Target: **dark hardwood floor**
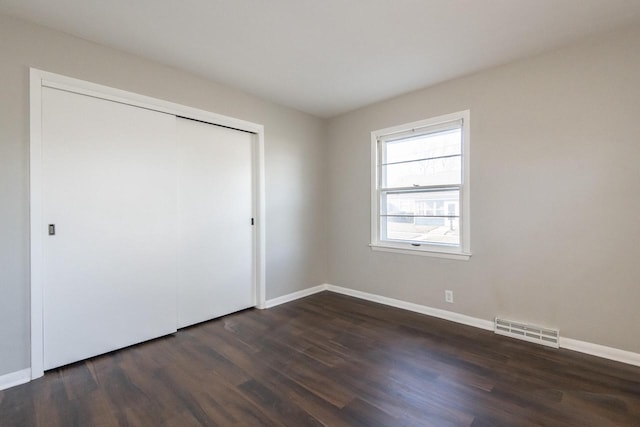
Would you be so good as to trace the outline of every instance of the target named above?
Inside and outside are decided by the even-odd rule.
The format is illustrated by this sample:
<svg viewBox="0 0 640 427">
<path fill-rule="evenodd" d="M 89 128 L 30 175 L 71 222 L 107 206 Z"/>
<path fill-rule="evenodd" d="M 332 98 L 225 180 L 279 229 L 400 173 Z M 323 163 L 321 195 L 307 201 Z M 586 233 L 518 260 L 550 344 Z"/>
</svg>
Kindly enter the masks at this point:
<svg viewBox="0 0 640 427">
<path fill-rule="evenodd" d="M 625 365 L 565 350 L 555 350 L 498 336 L 493 333 L 332 293 L 325 292 L 268 310 L 248 310 L 182 330 L 175 334 L 48 372 L 42 379 L 0 392 L 0 426 L 280 426 L 565 426 L 640 426 L 640 368 Z"/>
</svg>

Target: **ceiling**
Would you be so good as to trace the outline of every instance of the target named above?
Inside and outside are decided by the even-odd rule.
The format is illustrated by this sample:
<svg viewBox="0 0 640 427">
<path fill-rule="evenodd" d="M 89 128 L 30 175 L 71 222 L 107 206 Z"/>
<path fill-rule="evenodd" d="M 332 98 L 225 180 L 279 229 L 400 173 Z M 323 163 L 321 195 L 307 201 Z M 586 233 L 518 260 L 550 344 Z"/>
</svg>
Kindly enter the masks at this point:
<svg viewBox="0 0 640 427">
<path fill-rule="evenodd" d="M 607 31 L 640 21 L 640 0 L 179 0 L 0 0 L 0 13 L 14 16 L 185 70 L 273 101 L 321 117 L 331 117 L 368 104 L 490 67 L 559 47 L 588 35 Z"/>
</svg>

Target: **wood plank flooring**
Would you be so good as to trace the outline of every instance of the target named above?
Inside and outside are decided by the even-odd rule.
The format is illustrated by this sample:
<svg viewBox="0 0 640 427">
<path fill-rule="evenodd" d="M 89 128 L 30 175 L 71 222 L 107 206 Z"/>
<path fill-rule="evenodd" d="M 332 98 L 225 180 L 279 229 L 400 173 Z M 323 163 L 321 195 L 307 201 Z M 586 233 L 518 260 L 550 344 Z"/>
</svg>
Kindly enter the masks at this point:
<svg viewBox="0 0 640 427">
<path fill-rule="evenodd" d="M 640 426 L 640 369 L 565 350 L 551 349 L 498 336 L 493 333 L 328 292 L 324 292 L 268 310 L 248 310 L 182 330 L 175 334 L 51 371 L 39 380 L 0 392 L 0 426 L 324 426 Z"/>
</svg>

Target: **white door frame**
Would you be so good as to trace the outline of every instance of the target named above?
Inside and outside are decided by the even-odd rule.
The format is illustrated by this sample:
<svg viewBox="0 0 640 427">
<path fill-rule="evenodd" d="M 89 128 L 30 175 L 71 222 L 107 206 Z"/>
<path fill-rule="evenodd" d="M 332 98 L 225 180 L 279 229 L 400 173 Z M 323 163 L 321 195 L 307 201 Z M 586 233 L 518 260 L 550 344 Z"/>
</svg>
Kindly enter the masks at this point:
<svg viewBox="0 0 640 427">
<path fill-rule="evenodd" d="M 41 377 L 44 373 L 43 318 L 43 240 L 46 230 L 42 212 L 43 205 L 42 146 L 42 87 L 48 87 L 122 103 L 249 132 L 255 135 L 255 157 L 253 162 L 254 182 L 254 210 L 255 272 L 254 276 L 257 308 L 265 308 L 265 237 L 266 233 L 265 220 L 264 137 L 264 126 L 250 122 L 206 111 L 89 82 L 31 68 L 30 73 L 30 236 L 31 312 L 31 379 Z"/>
</svg>

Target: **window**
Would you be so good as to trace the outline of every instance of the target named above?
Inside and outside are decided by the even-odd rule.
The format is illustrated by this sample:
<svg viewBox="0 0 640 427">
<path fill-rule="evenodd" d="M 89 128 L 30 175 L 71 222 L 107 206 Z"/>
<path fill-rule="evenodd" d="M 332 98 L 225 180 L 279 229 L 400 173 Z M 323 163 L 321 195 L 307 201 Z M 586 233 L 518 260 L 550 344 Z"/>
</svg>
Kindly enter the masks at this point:
<svg viewBox="0 0 640 427">
<path fill-rule="evenodd" d="M 469 111 L 465 111 L 372 132 L 372 236 L 371 247 L 375 250 L 384 250 L 461 259 L 469 259 Z"/>
</svg>

